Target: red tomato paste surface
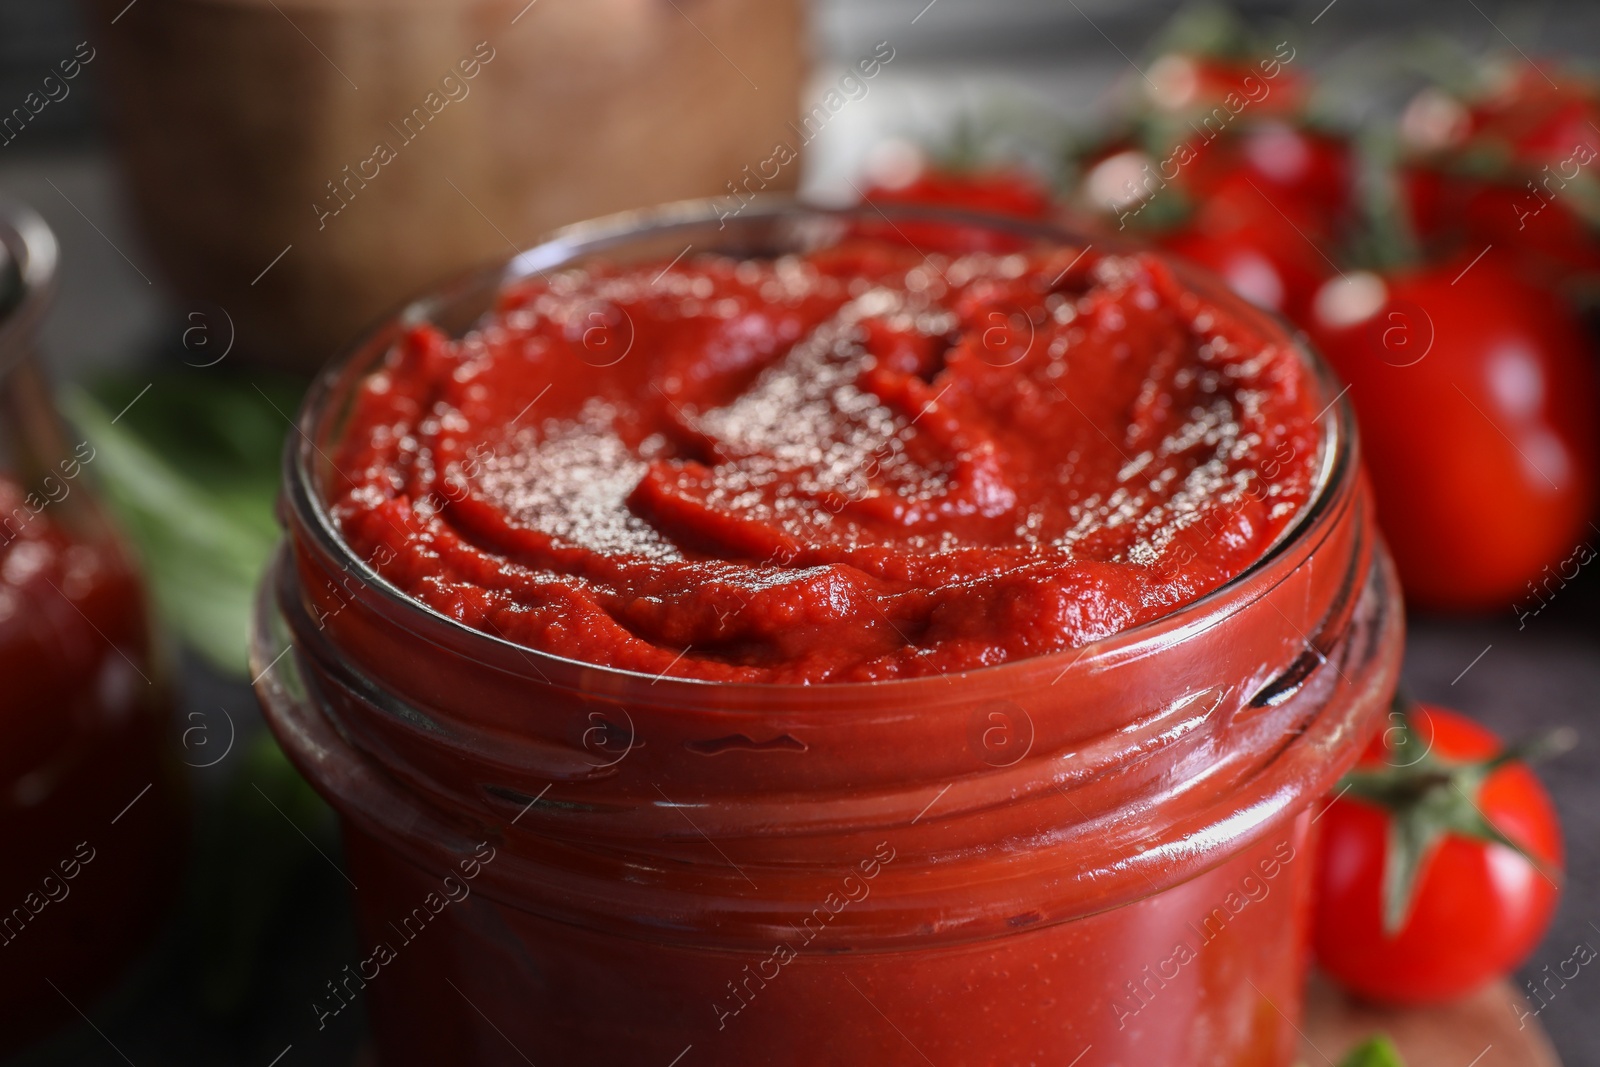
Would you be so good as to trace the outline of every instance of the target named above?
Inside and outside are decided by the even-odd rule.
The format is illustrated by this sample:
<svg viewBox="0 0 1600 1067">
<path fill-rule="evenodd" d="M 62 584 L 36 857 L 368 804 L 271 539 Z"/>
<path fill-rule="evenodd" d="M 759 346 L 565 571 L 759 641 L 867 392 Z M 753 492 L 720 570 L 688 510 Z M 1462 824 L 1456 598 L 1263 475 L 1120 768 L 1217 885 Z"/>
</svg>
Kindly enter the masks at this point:
<svg viewBox="0 0 1600 1067">
<path fill-rule="evenodd" d="M 895 241 L 856 238 L 823 251 L 768 260 L 689 255 L 674 263 L 574 268 L 506 290 L 492 315 L 458 341 L 429 326 L 416 327 L 365 382 L 333 458 L 332 512 L 348 544 L 396 587 L 435 610 L 489 634 L 562 657 L 650 674 L 781 683 L 860 681 L 960 671 L 1079 646 L 1173 611 L 1246 570 L 1289 525 L 1315 489 L 1318 389 L 1287 337 L 1263 320 L 1193 292 L 1158 257 L 1100 254 L 1069 246 L 1012 254 L 926 255 Z"/>
</svg>

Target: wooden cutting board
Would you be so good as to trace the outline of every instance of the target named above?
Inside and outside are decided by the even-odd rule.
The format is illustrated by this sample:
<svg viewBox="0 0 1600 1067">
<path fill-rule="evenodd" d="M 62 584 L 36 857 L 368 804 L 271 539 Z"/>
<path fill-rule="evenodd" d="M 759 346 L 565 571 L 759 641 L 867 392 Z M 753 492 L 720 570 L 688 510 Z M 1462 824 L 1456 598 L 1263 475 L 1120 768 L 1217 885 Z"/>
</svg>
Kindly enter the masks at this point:
<svg viewBox="0 0 1600 1067">
<path fill-rule="evenodd" d="M 1519 1028 L 1519 1012 L 1527 1007 L 1525 1000 L 1506 983 L 1493 984 L 1470 997 L 1451 1004 L 1425 1008 L 1389 1009 L 1354 1002 L 1319 975 L 1313 977 L 1308 995 L 1301 1056 L 1307 1067 L 1331 1067 L 1351 1048 L 1378 1031 L 1388 1034 L 1405 1058 L 1408 1067 L 1560 1067 L 1559 1060 L 1537 1020 L 1529 1014 L 1525 1028 Z"/>
</svg>

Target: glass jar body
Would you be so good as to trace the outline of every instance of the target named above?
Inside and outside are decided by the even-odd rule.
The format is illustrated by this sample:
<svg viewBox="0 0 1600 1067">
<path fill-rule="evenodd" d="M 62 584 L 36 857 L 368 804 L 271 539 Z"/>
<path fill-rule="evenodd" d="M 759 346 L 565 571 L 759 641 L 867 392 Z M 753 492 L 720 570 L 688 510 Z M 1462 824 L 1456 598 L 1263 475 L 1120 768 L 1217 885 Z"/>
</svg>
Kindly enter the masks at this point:
<svg viewBox="0 0 1600 1067">
<path fill-rule="evenodd" d="M 353 351 L 309 400 L 288 466 L 288 543 L 263 588 L 253 654 L 267 717 L 289 754 L 342 814 L 364 946 L 311 1003 L 321 1021 L 367 997 L 384 1063 L 639 1062 L 732 1064 L 1073 1062 L 1088 1046 L 1107 1061 L 1288 1065 L 1301 1003 L 1312 811 L 1382 718 L 1398 669 L 1401 624 L 1396 586 L 1374 528 L 1346 408 L 1327 379 L 1327 442 L 1318 494 L 1291 532 L 1256 566 L 1197 603 L 1084 648 L 959 674 L 886 682 L 813 686 L 741 685 L 649 677 L 559 659 L 492 639 L 425 610 L 384 584 L 339 539 L 321 504 L 321 455 L 337 430 L 344 399 L 403 325 L 422 317 L 464 330 L 498 281 L 470 281 L 417 303 Z M 524 255 L 511 269 L 531 272 L 600 251 L 614 259 L 719 244 L 756 255 L 820 214 L 792 208 L 787 215 L 750 213 L 722 234 L 716 218 L 674 216 L 566 237 Z"/>
<path fill-rule="evenodd" d="M 667 1062 L 686 1049 L 707 1064 L 807 1067 L 828 1063 L 881 1065 L 1067 1063 L 1090 1047 L 1111 1062 L 1277 1067 L 1293 1062 L 1306 955 L 1309 884 L 1306 817 L 1293 821 L 1279 841 L 1252 846 L 1206 874 L 1123 907 L 1061 924 L 959 944 L 855 955 L 842 942 L 827 952 L 825 896 L 810 913 L 797 906 L 795 930 L 766 948 L 741 952 L 649 943 L 557 922 L 486 898 L 466 898 L 422 929 L 411 912 L 442 885 L 437 871 L 423 871 L 353 825 L 346 830 L 350 874 L 364 889 L 359 911 L 368 960 L 380 943 L 395 952 L 367 989 L 382 1064 L 402 1067 L 449 1062 L 495 1065 L 535 1062 L 612 1065 Z"/>
</svg>

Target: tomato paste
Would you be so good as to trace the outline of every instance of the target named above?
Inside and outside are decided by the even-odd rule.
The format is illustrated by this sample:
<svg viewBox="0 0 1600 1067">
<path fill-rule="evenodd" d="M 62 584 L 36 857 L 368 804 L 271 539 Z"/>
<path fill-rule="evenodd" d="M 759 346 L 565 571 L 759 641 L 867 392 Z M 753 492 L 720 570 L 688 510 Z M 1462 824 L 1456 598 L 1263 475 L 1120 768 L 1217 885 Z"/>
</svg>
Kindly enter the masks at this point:
<svg viewBox="0 0 1600 1067">
<path fill-rule="evenodd" d="M 573 267 L 511 287 L 477 328 L 455 340 L 428 324 L 414 327 L 363 384 L 336 452 L 331 509 L 352 550 L 407 595 L 464 624 L 543 653 L 635 671 L 710 680 L 793 683 L 866 681 L 961 671 L 1080 646 L 1174 611 L 1244 571 L 1284 532 L 1313 492 L 1319 448 L 1317 391 L 1290 339 L 1184 285 L 1159 258 L 1073 247 L 926 256 L 904 241 L 857 238 L 822 250 L 759 260 L 690 253 L 673 262 Z"/>
</svg>

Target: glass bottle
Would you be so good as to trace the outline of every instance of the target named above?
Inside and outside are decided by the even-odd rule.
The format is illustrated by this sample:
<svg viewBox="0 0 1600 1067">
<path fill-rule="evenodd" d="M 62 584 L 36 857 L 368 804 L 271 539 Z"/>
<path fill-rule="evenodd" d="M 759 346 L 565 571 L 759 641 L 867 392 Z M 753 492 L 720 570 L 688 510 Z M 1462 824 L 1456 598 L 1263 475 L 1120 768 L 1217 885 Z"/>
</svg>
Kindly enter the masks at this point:
<svg viewBox="0 0 1600 1067">
<path fill-rule="evenodd" d="M 148 943 L 177 884 L 184 840 L 182 769 L 169 731 L 170 685 L 157 654 L 142 581 L 91 487 L 96 447 L 71 432 L 56 412 L 51 388 L 36 354 L 35 338 L 53 288 L 58 245 L 42 219 L 26 208 L 0 203 L 0 1059 L 89 1009 Z"/>
</svg>

